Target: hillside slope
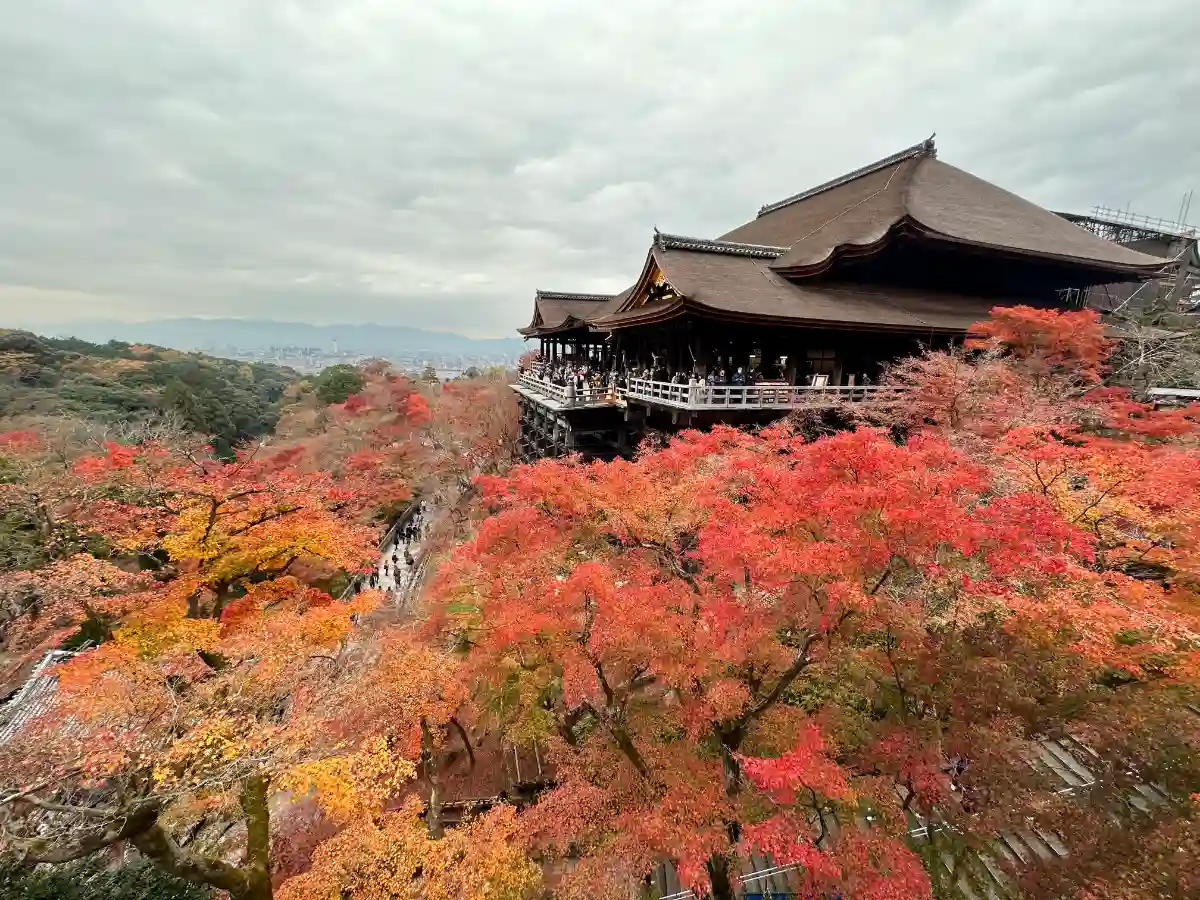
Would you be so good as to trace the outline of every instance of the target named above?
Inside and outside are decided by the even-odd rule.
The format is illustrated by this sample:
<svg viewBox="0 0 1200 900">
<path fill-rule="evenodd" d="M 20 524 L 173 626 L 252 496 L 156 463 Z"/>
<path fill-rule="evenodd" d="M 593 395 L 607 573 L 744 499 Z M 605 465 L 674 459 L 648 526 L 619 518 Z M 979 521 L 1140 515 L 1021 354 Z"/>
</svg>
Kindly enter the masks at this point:
<svg viewBox="0 0 1200 900">
<path fill-rule="evenodd" d="M 431 331 L 405 325 L 365 324 L 317 325 L 309 323 L 260 320 L 177 318 L 138 322 L 123 322 L 108 320 L 82 320 L 64 326 L 46 327 L 47 332 L 102 342 L 115 338 L 201 351 L 219 351 L 223 348 L 236 348 L 243 351 L 288 346 L 328 348 L 336 343 L 344 350 L 384 356 L 399 353 L 451 354 L 488 358 L 514 358 L 524 351 L 524 343 L 517 337 L 474 339 L 456 333 Z"/>
<path fill-rule="evenodd" d="M 187 429 L 209 436 L 218 452 L 225 452 L 234 444 L 269 434 L 276 424 L 285 390 L 299 378 L 294 370 L 269 364 L 241 362 L 157 347 L 132 345 L 116 341 L 98 345 L 75 339 L 51 339 L 22 331 L 0 330 L 0 418 L 27 415 L 63 415 L 110 423 L 135 423 L 174 413 Z"/>
</svg>

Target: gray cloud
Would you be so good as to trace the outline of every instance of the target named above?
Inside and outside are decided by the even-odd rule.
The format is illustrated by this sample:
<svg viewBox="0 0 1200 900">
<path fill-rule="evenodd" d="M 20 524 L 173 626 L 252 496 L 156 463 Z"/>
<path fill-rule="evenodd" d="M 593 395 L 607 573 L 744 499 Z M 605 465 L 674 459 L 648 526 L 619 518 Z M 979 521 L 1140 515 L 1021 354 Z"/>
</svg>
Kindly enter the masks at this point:
<svg viewBox="0 0 1200 900">
<path fill-rule="evenodd" d="M 1200 127 L 1193 114 L 1200 72 L 1192 58 L 1200 30 L 1193 0 L 913 0 L 907 3 L 767 0 L 743 8 L 724 2 L 488 0 L 208 0 L 204 3 L 146 3 L 139 0 L 0 0 L 0 307 L 6 320 L 66 321 L 81 316 L 249 315 L 281 319 L 399 322 L 493 337 L 526 323 L 533 289 L 620 290 L 637 274 L 653 227 L 708 236 L 726 231 L 767 203 L 938 132 L 941 157 L 1050 207 L 1085 210 L 1100 202 L 1173 218 L 1182 194 L 1200 180 Z"/>
</svg>

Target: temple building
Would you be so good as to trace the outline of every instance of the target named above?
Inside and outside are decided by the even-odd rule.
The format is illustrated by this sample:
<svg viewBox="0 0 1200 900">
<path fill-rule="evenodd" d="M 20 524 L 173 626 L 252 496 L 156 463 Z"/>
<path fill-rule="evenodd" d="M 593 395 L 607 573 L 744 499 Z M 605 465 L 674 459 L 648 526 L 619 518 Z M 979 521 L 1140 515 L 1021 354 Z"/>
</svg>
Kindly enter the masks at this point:
<svg viewBox="0 0 1200 900">
<path fill-rule="evenodd" d="M 600 459 L 630 452 L 647 428 L 700 427 L 717 421 L 741 424 L 769 421 L 820 396 L 862 397 L 871 391 L 883 367 L 897 358 L 962 340 L 971 324 L 986 317 L 993 307 L 1018 304 L 1065 309 L 1092 286 L 1151 279 L 1164 268 L 1164 260 L 1109 241 L 1049 211 L 938 159 L 932 139 L 760 209 L 755 218 L 714 239 L 654 233 L 637 281 L 617 295 L 536 292 L 532 322 L 519 333 L 538 342 L 538 363 L 514 384 L 522 407 L 522 450 L 526 459 L 575 452 Z"/>
</svg>

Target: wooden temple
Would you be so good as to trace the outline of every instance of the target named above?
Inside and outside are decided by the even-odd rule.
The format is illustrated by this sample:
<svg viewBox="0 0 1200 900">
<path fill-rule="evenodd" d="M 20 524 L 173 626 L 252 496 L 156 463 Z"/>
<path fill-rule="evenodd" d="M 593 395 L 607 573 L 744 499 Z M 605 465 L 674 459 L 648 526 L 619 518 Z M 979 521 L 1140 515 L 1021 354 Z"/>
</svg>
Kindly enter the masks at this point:
<svg viewBox="0 0 1200 900">
<path fill-rule="evenodd" d="M 1150 279 L 1163 270 L 1164 260 L 1111 242 L 1007 191 L 939 160 L 932 139 L 760 209 L 756 217 L 713 240 L 655 232 L 638 277 L 631 287 L 614 296 L 537 291 L 532 322 L 519 333 L 538 342 L 538 363 L 513 385 L 521 400 L 521 448 L 526 459 L 577 452 L 600 459 L 630 453 L 646 430 L 765 422 L 812 402 L 813 396 L 865 397 L 889 362 L 928 347 L 941 347 L 963 339 L 970 325 L 998 306 L 1022 304 L 1064 309 L 1092 286 Z"/>
</svg>

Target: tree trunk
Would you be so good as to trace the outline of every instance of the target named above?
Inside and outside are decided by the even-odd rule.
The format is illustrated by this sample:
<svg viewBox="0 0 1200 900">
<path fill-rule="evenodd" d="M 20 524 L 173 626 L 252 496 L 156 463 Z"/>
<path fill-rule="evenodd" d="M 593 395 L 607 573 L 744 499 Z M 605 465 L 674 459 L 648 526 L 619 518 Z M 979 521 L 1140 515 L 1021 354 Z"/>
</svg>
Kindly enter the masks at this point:
<svg viewBox="0 0 1200 900">
<path fill-rule="evenodd" d="M 741 777 L 740 766 L 734 755 L 741 743 L 741 730 L 733 735 L 722 735 L 719 746 L 722 764 L 724 784 L 726 795 L 730 797 L 736 796 L 740 790 L 741 784 Z"/>
<path fill-rule="evenodd" d="M 189 882 L 215 887 L 228 892 L 231 900 L 273 900 L 270 866 L 270 843 L 268 789 L 267 780 L 259 776 L 252 776 L 243 783 L 239 801 L 245 817 L 247 832 L 244 860 L 241 867 L 232 866 L 221 860 L 193 855 L 180 847 L 169 834 L 156 823 L 131 839 L 135 847 L 162 869 Z"/>
<path fill-rule="evenodd" d="M 714 854 L 709 860 L 706 865 L 709 873 L 711 885 L 711 893 L 713 900 L 735 900 L 734 890 L 730 875 L 728 856 Z"/>
<path fill-rule="evenodd" d="M 740 766 L 735 756 L 745 736 L 745 730 L 739 727 L 731 731 L 718 731 L 719 748 L 722 764 L 724 788 L 727 796 L 733 799 L 741 790 L 741 773 Z M 713 900 L 734 900 L 733 886 L 729 874 L 729 858 L 724 855 L 714 854 L 707 863 L 712 887 Z M 735 847 L 740 837 L 740 822 L 727 823 L 730 841 Z"/>
<path fill-rule="evenodd" d="M 650 774 L 648 767 L 624 725 L 615 723 L 610 727 L 615 741 L 622 752 L 629 760 L 643 778 L 649 778 Z"/>
<path fill-rule="evenodd" d="M 444 826 L 442 820 L 442 788 L 437 765 L 438 761 L 434 749 L 433 733 L 426 720 L 421 718 L 422 762 L 423 775 L 429 786 L 430 793 L 426 815 L 426 824 L 429 837 L 433 840 L 441 839 L 444 834 Z"/>
<path fill-rule="evenodd" d="M 248 880 L 248 889 L 244 896 L 245 900 L 271 900 L 273 894 L 271 881 L 270 860 L 270 831 L 267 780 L 259 776 L 253 776 L 244 781 L 240 801 L 246 818 L 247 838 L 243 869 Z"/>
<path fill-rule="evenodd" d="M 271 900 L 269 877 L 266 883 L 266 892 L 256 891 L 259 885 L 252 885 L 251 880 L 243 871 L 222 861 L 193 855 L 180 848 L 166 831 L 157 823 L 131 838 L 133 845 L 159 868 L 175 876 L 195 884 L 212 886 L 229 892 L 231 900 Z"/>
</svg>

